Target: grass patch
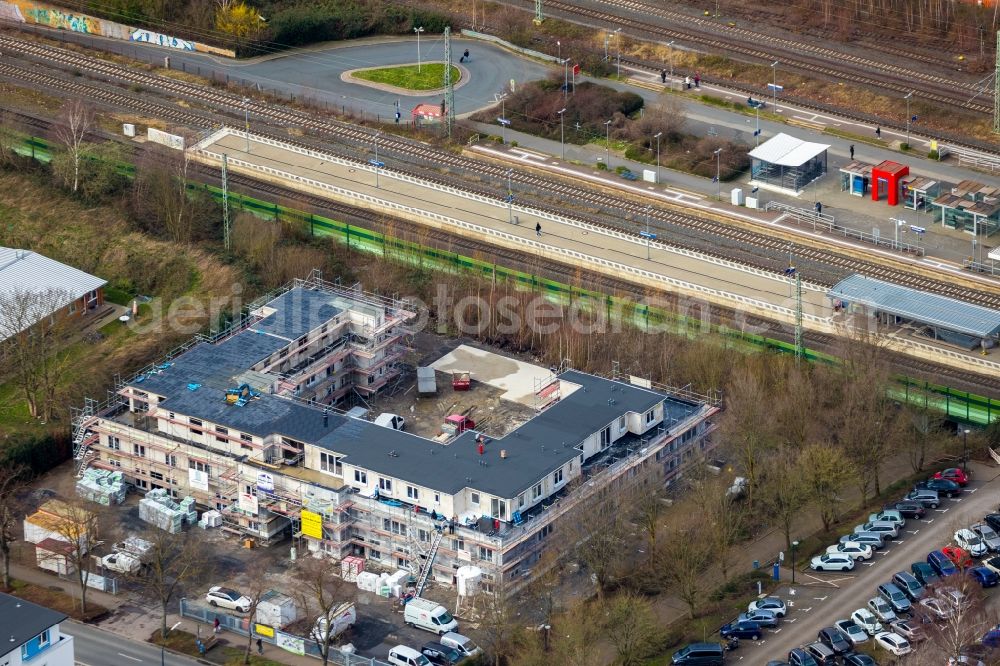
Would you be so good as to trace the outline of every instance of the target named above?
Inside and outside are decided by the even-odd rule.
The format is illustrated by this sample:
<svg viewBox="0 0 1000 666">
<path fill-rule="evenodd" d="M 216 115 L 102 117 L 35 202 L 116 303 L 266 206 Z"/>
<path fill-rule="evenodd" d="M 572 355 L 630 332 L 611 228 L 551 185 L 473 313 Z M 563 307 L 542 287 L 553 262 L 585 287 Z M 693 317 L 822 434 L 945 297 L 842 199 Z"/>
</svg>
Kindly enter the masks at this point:
<svg viewBox="0 0 1000 666">
<path fill-rule="evenodd" d="M 93 621 L 107 614 L 109 610 L 89 600 L 87 612 L 80 611 L 78 598 L 60 591 L 13 579 L 10 594 L 66 614 L 74 619 L 87 622 Z"/>
<path fill-rule="evenodd" d="M 351 74 L 352 77 L 368 81 L 392 86 L 408 90 L 432 90 L 442 88 L 444 84 L 444 63 L 426 63 L 421 65 L 419 71 L 417 65 L 408 65 L 357 71 Z M 461 74 L 457 67 L 452 66 L 451 71 L 453 85 L 460 80 Z"/>
<path fill-rule="evenodd" d="M 866 135 L 861 135 L 837 128 L 827 127 L 822 131 L 825 134 L 858 142 L 865 143 L 883 148 L 889 148 L 888 142 Z"/>
</svg>

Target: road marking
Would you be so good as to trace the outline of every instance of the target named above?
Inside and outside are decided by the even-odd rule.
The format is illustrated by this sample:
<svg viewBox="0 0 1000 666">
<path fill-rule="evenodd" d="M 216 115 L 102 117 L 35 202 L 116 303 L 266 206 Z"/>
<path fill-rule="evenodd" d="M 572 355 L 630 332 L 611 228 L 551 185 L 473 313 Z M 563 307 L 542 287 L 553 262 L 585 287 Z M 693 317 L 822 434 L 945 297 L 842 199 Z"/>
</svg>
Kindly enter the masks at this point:
<svg viewBox="0 0 1000 666">
<path fill-rule="evenodd" d="M 956 503 L 961 502 L 965 499 L 963 498 L 954 498 L 954 500 Z"/>
<path fill-rule="evenodd" d="M 126 658 L 136 662 L 142 662 L 143 660 L 139 658 L 138 658 L 119 652 L 118 655 Z"/>
<path fill-rule="evenodd" d="M 977 488 L 973 489 L 964 489 L 964 492 L 969 493 L 971 494 L 976 492 L 979 489 Z"/>
<path fill-rule="evenodd" d="M 822 597 L 814 597 L 814 600 L 823 601 L 825 601 L 828 597 L 829 596 L 824 596 Z"/>
<path fill-rule="evenodd" d="M 864 565 L 867 566 L 871 567 L 875 565 L 875 563 L 873 562 L 863 562 Z"/>
<path fill-rule="evenodd" d="M 934 509 L 934 511 L 941 513 L 948 513 L 946 512 L 950 509 Z"/>
<path fill-rule="evenodd" d="M 805 612 L 810 612 L 812 609 L 812 607 L 807 608 L 801 609 L 802 610 Z"/>
<path fill-rule="evenodd" d="M 926 524 L 930 524 L 934 522 L 934 520 L 932 517 L 931 519 L 923 520 L 919 521 Z"/>
<path fill-rule="evenodd" d="M 796 622 L 798 618 L 792 618 L 785 621 L 788 623 L 792 623 Z"/>
<path fill-rule="evenodd" d="M 777 629 L 775 629 L 772 633 L 776 634 L 781 632 L 783 630 L 779 628 Z"/>
</svg>

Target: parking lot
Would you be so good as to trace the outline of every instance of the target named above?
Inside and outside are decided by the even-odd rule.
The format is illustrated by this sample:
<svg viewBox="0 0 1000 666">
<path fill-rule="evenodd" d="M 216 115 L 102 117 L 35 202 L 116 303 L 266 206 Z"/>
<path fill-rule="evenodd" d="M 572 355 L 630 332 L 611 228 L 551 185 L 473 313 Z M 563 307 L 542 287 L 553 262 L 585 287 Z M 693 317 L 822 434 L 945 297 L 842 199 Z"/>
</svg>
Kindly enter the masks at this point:
<svg viewBox="0 0 1000 666">
<path fill-rule="evenodd" d="M 950 543 L 955 531 L 978 521 L 986 514 L 997 510 L 999 482 L 996 468 L 970 463 L 972 479 L 959 498 L 943 499 L 938 509 L 929 509 L 923 519 L 907 521 L 898 539 L 891 541 L 868 561 L 860 561 L 851 572 L 812 572 L 800 565 L 796 575 L 796 585 L 782 585 L 775 594 L 786 601 L 788 613 L 777 629 L 766 629 L 760 642 L 741 641 L 738 650 L 730 654 L 728 661 L 744 661 L 761 665 L 771 660 L 785 660 L 790 650 L 816 640 L 817 632 L 838 620 L 848 618 L 854 610 L 866 606 L 868 600 L 875 596 L 878 585 L 889 581 L 894 573 L 909 570 L 911 563 L 925 560 L 928 553 Z M 986 591 L 987 606 L 996 609 L 1000 608 L 1000 587 Z M 791 571 L 786 568 L 781 571 L 782 581 L 790 581 Z M 845 525 L 843 532 L 849 532 L 854 525 Z"/>
</svg>

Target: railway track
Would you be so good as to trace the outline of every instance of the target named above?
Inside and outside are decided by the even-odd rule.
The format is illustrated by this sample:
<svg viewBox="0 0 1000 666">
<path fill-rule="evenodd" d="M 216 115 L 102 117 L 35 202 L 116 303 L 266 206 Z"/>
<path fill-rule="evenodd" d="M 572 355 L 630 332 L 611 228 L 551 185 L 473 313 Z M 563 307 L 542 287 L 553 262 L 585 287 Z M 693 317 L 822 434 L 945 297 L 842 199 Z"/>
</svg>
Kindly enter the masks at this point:
<svg viewBox="0 0 1000 666">
<path fill-rule="evenodd" d="M 941 75 L 909 69 L 813 44 L 795 41 L 678 12 L 632 0 L 594 0 L 601 4 L 618 7 L 657 18 L 682 24 L 684 28 L 674 28 L 558 0 L 546 0 L 547 11 L 559 11 L 602 24 L 627 28 L 631 32 L 661 40 L 688 41 L 719 51 L 732 53 L 766 62 L 778 60 L 786 67 L 792 67 L 836 81 L 848 81 L 881 90 L 888 88 L 902 94 L 918 90 L 922 99 L 980 114 L 993 114 L 992 92 L 984 92 L 973 83 L 961 82 Z M 976 96 L 983 97 L 983 102 L 974 101 Z"/>
<path fill-rule="evenodd" d="M 677 212 L 661 206 L 652 206 L 650 219 L 664 235 L 663 240 L 674 245 L 689 247 L 673 228 L 723 238 L 731 242 L 769 251 L 771 258 L 762 265 L 759 259 L 753 266 L 778 272 L 773 258 L 775 253 L 838 269 L 845 273 L 861 273 L 925 291 L 937 293 L 992 308 L 1000 308 L 1000 294 L 977 290 L 905 271 L 894 267 L 798 243 L 717 221 Z M 242 96 L 136 70 L 54 47 L 0 36 L 0 47 L 22 50 L 37 57 L 55 61 L 78 70 L 89 71 L 154 91 L 166 92 L 230 112 L 243 108 Z M 219 118 L 206 113 L 196 113 L 180 107 L 143 100 L 125 94 L 0 62 L 0 73 L 115 105 L 202 128 L 220 126 Z M 513 170 L 512 181 L 541 190 L 562 201 L 573 201 L 624 214 L 634 220 L 643 219 L 648 204 L 530 172 Z M 358 146 L 371 144 L 374 132 L 355 125 L 316 117 L 302 111 L 251 100 L 249 107 L 255 118 L 263 118 L 281 126 L 302 128 Z M 500 182 L 507 177 L 507 166 L 468 157 L 389 134 L 380 134 L 379 150 L 417 158 L 462 172 L 488 176 Z M 399 168 L 385 170 L 404 173 L 455 187 L 455 180 Z M 591 218 L 583 221 L 638 234 L 638 224 L 611 224 Z M 569 217 L 583 218 L 560 207 L 530 202 L 531 207 Z M 462 182 L 459 187 L 498 200 L 502 198 L 496 191 Z M 317 147 L 283 137 L 272 138 L 312 149 Z M 337 155 L 364 165 L 355 153 Z M 833 280 L 818 278 L 817 283 L 829 285 Z M 729 260 L 728 254 L 715 253 Z"/>
<path fill-rule="evenodd" d="M 496 247 L 476 239 L 436 229 L 429 229 L 404 219 L 391 218 L 392 232 L 401 237 L 419 237 L 422 244 L 471 256 L 490 255 L 498 265 L 532 273 L 568 284 L 585 284 L 588 289 L 641 302 L 650 295 L 646 289 L 603 273 L 585 271 L 560 263 L 550 263 L 541 268 L 534 256 L 508 248 Z M 378 231 L 384 231 L 387 221 L 386 217 L 371 210 L 358 208 L 230 171 L 228 177 L 231 187 L 238 188 L 245 194 L 266 200 L 294 200 L 303 211 Z M 893 366 L 897 372 L 936 383 L 944 382 L 960 390 L 1000 392 L 1000 377 L 988 377 L 900 354 L 893 354 Z M 803 334 L 803 342 L 808 348 L 837 356 L 842 342 L 834 336 L 807 330 Z M 795 342 L 791 333 L 767 320 L 740 313 L 746 325 L 767 330 L 767 336 L 789 343 Z M 14 110 L 5 110 L 9 114 L 18 116 L 22 124 L 45 132 L 51 129 L 52 121 Z M 218 185 L 222 179 L 219 169 L 197 162 L 191 165 L 191 174 L 198 174 L 203 181 Z M 707 303 L 712 323 L 731 322 L 737 314 L 733 309 Z M 119 137 L 99 131 L 93 137 L 122 141 Z M 125 147 L 138 152 L 145 149 L 130 142 L 122 142 Z"/>
</svg>

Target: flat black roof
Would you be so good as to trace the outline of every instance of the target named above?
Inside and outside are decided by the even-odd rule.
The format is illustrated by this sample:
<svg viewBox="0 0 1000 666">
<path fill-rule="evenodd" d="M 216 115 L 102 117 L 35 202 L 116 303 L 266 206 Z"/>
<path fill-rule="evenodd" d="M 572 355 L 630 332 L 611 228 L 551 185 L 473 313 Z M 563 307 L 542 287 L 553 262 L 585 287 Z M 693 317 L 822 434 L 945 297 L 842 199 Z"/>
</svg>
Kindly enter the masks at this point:
<svg viewBox="0 0 1000 666">
<path fill-rule="evenodd" d="M 47 629 L 60 623 L 68 617 L 64 614 L 5 593 L 0 593 L 0 617 L 5 625 L 0 642 L 0 657 L 7 655 Z"/>
<path fill-rule="evenodd" d="M 513 498 L 582 453 L 577 447 L 586 439 L 628 412 L 644 413 L 664 401 L 664 420 L 667 424 L 684 419 L 700 409 L 700 405 L 627 384 L 572 370 L 560 374 L 559 379 L 581 386 L 502 438 L 488 441 L 484 455 L 479 456 L 474 432 L 466 432 L 446 446 L 415 435 L 378 426 L 370 422 L 337 416 L 339 427 L 315 443 L 320 447 L 345 455 L 345 463 L 454 495 L 467 486 L 501 498 Z M 506 458 L 500 458 L 500 450 L 506 451 Z"/>
</svg>

